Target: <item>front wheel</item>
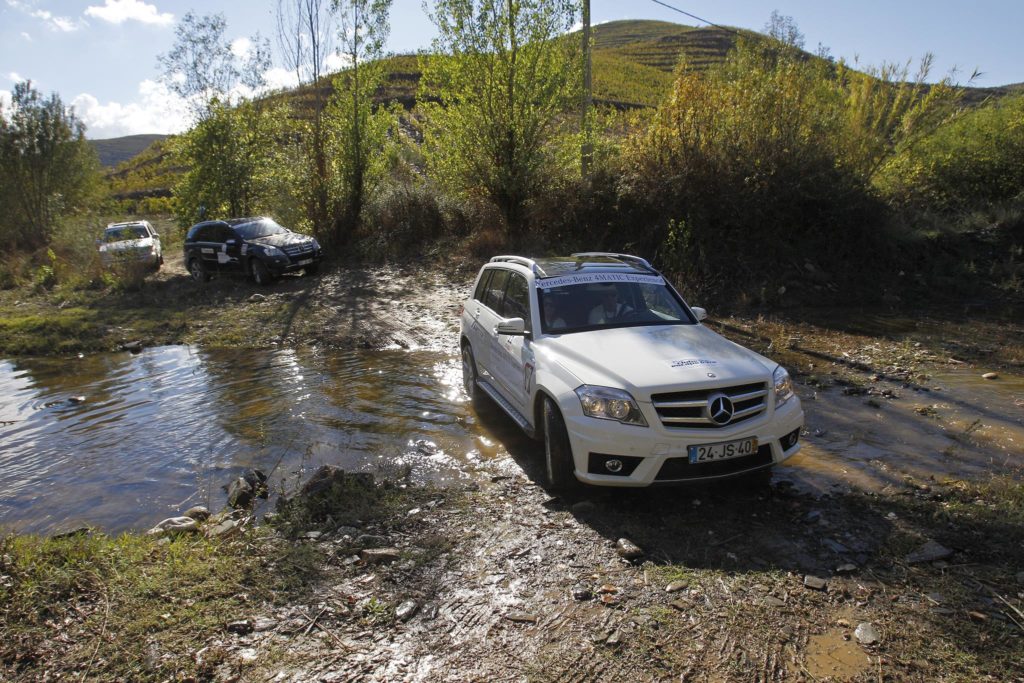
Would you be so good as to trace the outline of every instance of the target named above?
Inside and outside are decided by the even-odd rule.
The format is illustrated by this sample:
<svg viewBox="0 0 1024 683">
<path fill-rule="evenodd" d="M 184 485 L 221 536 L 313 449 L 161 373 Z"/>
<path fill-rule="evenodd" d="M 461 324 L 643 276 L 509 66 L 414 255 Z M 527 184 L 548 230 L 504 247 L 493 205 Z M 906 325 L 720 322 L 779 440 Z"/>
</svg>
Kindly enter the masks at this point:
<svg viewBox="0 0 1024 683">
<path fill-rule="evenodd" d="M 201 259 L 197 257 L 192 257 L 188 263 L 188 270 L 193 281 L 198 282 L 208 282 L 211 276 Z"/>
<path fill-rule="evenodd" d="M 254 258 L 250 265 L 252 277 L 257 285 L 263 286 L 271 284 L 273 280 L 273 276 L 265 264 L 259 258 Z"/>
<path fill-rule="evenodd" d="M 555 403 L 550 398 L 544 398 L 543 417 L 542 421 L 545 452 L 546 478 L 550 488 L 556 490 L 566 490 L 578 483 L 575 476 L 575 465 L 564 419 Z"/>
</svg>

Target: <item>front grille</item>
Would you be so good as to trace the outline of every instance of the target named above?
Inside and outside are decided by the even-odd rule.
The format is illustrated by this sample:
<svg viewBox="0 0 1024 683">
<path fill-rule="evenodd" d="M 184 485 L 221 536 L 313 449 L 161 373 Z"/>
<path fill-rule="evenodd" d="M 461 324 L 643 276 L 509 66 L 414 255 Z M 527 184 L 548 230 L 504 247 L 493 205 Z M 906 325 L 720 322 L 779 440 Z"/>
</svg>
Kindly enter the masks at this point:
<svg viewBox="0 0 1024 683">
<path fill-rule="evenodd" d="M 289 257 L 293 258 L 313 253 L 314 250 L 312 242 L 306 242 L 302 243 L 285 245 L 282 249 Z"/>
<path fill-rule="evenodd" d="M 762 444 L 756 454 L 724 460 L 690 464 L 688 457 L 669 458 L 665 461 L 656 477 L 656 481 L 673 481 L 730 475 L 768 465 L 773 462 L 770 444 Z"/>
<path fill-rule="evenodd" d="M 652 395 L 652 403 L 663 425 L 668 428 L 685 429 L 715 429 L 732 425 L 754 418 L 763 413 L 767 407 L 768 385 L 762 382 L 726 387 L 657 394 Z M 724 395 L 731 401 L 733 408 L 732 417 L 727 421 L 720 423 L 713 420 L 709 412 L 709 402 L 718 394 Z"/>
</svg>

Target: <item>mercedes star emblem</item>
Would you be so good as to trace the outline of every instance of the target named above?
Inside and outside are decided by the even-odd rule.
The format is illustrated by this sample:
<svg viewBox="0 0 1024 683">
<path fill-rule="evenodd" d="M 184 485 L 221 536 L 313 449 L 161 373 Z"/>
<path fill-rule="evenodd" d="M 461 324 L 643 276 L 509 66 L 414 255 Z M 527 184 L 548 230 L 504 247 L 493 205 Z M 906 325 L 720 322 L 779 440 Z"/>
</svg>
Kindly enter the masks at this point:
<svg viewBox="0 0 1024 683">
<path fill-rule="evenodd" d="M 734 412 L 734 406 L 731 400 L 725 394 L 717 393 L 709 397 L 707 408 L 709 418 L 715 423 L 719 425 L 725 425 L 732 419 Z"/>
</svg>

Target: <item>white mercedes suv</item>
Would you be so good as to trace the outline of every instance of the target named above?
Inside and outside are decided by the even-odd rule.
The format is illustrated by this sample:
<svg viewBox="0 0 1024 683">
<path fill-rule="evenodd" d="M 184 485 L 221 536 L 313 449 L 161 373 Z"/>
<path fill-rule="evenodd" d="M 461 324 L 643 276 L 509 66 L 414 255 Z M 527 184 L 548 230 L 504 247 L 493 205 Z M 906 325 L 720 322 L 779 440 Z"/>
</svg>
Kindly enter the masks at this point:
<svg viewBox="0 0 1024 683">
<path fill-rule="evenodd" d="M 462 306 L 460 339 L 464 387 L 474 403 L 485 395 L 498 404 L 527 434 L 544 441 L 547 485 L 558 490 L 578 481 L 593 485 L 632 486 L 715 479 L 763 471 L 799 452 L 804 413 L 787 371 L 778 364 L 724 338 L 701 324 L 706 314 L 702 308 L 690 308 L 663 276 L 641 257 L 607 253 L 579 253 L 566 257 L 526 258 L 519 256 L 496 256 L 481 268 L 471 297 Z"/>
</svg>

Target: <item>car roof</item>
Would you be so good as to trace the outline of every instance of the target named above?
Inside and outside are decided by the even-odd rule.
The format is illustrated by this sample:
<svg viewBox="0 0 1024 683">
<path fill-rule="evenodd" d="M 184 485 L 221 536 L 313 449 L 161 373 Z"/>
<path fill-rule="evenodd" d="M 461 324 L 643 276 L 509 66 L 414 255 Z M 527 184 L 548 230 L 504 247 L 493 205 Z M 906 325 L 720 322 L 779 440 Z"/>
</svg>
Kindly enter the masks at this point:
<svg viewBox="0 0 1024 683">
<path fill-rule="evenodd" d="M 540 279 L 579 274 L 613 274 L 660 274 L 645 259 L 631 255 L 605 252 L 583 252 L 565 256 L 556 256 L 531 258 L 516 256 L 498 256 L 491 259 L 490 263 L 516 263 L 532 270 L 536 278 Z"/>
<path fill-rule="evenodd" d="M 123 228 L 133 226 L 149 226 L 147 221 L 138 220 L 136 221 L 129 221 L 117 223 L 111 223 L 106 226 L 106 230 Z"/>
</svg>

